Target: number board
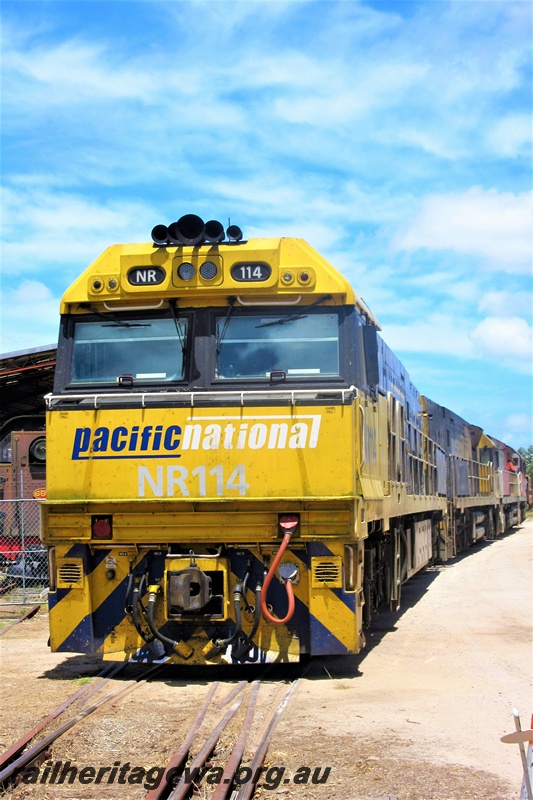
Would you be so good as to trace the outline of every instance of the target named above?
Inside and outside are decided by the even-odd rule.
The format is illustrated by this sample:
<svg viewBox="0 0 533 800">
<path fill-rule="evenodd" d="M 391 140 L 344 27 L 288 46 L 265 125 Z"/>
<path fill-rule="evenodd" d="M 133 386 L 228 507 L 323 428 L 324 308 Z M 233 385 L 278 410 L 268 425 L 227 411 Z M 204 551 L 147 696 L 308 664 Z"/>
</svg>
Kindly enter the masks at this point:
<svg viewBox="0 0 533 800">
<path fill-rule="evenodd" d="M 166 274 L 165 270 L 159 266 L 152 266 L 150 267 L 134 267 L 128 270 L 127 277 L 129 283 L 134 286 L 153 285 L 161 284 L 165 280 Z"/>
<path fill-rule="evenodd" d="M 268 280 L 271 275 L 271 268 L 268 264 L 260 262 L 253 262 L 249 263 L 236 263 L 231 268 L 231 276 L 235 281 L 242 282 L 263 282 Z"/>
</svg>

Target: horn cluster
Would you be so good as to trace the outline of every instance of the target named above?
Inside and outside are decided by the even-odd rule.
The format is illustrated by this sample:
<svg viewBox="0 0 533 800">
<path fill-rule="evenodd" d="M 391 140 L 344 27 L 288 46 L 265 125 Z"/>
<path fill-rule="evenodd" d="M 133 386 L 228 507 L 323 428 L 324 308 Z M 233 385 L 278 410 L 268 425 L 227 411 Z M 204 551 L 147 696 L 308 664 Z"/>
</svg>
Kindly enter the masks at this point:
<svg viewBox="0 0 533 800">
<path fill-rule="evenodd" d="M 155 246 L 180 245 L 194 246 L 206 243 L 212 244 L 223 242 L 227 236 L 228 242 L 237 243 L 241 241 L 243 237 L 242 230 L 236 225 L 229 225 L 225 232 L 223 226 L 218 220 L 211 220 L 204 222 L 198 215 L 188 214 L 167 226 L 162 224 L 156 225 L 152 230 L 151 235 Z"/>
</svg>

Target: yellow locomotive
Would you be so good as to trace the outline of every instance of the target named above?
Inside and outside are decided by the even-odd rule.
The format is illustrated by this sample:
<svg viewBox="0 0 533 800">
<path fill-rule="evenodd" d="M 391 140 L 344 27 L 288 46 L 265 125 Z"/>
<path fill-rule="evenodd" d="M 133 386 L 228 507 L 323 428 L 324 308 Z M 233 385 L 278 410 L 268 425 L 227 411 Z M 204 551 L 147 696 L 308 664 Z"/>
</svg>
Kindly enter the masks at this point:
<svg viewBox="0 0 533 800">
<path fill-rule="evenodd" d="M 109 659 L 170 660 L 177 663 L 295 661 L 306 655 L 356 653 L 364 642 L 363 627 L 379 604 L 399 605 L 401 584 L 436 558 L 446 559 L 456 551 L 456 517 L 448 484 L 449 457 L 445 447 L 430 438 L 430 413 L 403 367 L 378 335 L 379 323 L 343 276 L 305 242 L 294 238 L 243 240 L 241 229 L 187 215 L 169 226 L 157 225 L 152 232 L 153 243 L 110 246 L 63 295 L 54 392 L 47 396 L 47 499 L 43 506 L 43 538 L 49 548 L 51 648 L 58 651 L 99 652 Z M 486 477 L 472 486 L 466 507 L 498 508 L 491 467 L 474 447 L 478 472 Z"/>
</svg>

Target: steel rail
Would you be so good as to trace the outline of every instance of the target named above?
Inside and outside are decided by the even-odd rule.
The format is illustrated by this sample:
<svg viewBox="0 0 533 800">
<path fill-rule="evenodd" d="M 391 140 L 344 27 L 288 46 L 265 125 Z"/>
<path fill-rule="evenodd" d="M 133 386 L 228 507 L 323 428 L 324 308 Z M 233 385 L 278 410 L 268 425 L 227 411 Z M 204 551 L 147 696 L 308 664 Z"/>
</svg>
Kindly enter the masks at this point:
<svg viewBox="0 0 533 800">
<path fill-rule="evenodd" d="M 189 794 L 205 776 L 202 769 L 218 744 L 224 730 L 242 703 L 244 695 L 234 703 L 219 722 L 190 765 L 185 769 L 186 760 L 196 734 L 204 719 L 212 698 L 219 684 L 217 683 L 211 689 L 179 749 L 167 764 L 163 776 L 158 785 L 147 793 L 146 800 L 184 800 Z M 263 728 L 259 746 L 251 765 L 251 779 L 248 784 L 238 790 L 234 790 L 234 779 L 243 757 L 254 719 L 261 680 L 253 681 L 239 735 L 225 764 L 222 775 L 210 800 L 225 800 L 229 795 L 250 798 L 255 789 L 272 736 L 280 717 L 309 666 L 307 665 L 299 671 L 298 679 L 289 686 L 280 701 L 281 692 L 277 693 L 278 703 L 271 717 Z M 245 680 L 238 683 L 221 702 L 211 707 L 218 712 L 226 706 L 249 684 Z M 181 774 L 176 784 L 172 785 L 173 774 L 181 769 Z M 269 670 L 274 665 L 269 665 L 264 672 Z"/>
<path fill-rule="evenodd" d="M 111 669 L 107 675 L 107 677 L 98 684 L 94 686 L 90 686 L 87 693 L 79 699 L 77 704 L 79 708 L 83 707 L 92 696 L 99 691 L 117 674 L 125 667 L 128 662 L 123 662 L 114 666 L 110 664 Z"/>
<path fill-rule="evenodd" d="M 277 725 L 282 714 L 299 685 L 301 680 L 301 676 L 295 682 L 291 684 L 272 716 L 264 733 L 250 765 L 251 773 L 251 780 L 245 784 L 242 785 L 236 796 L 236 800 L 250 800 L 256 787 L 257 779 L 264 761 L 274 730 Z"/>
<path fill-rule="evenodd" d="M 250 731 L 253 720 L 258 692 L 260 685 L 259 681 L 253 683 L 253 685 L 248 704 L 246 713 L 238 739 L 229 757 L 220 782 L 211 797 L 211 800 L 225 800 L 237 770 L 241 762 Z"/>
<path fill-rule="evenodd" d="M 216 706 L 216 710 L 220 710 L 231 702 L 235 696 L 237 696 L 244 687 L 248 685 L 248 681 L 244 680 L 237 684 L 221 702 Z"/>
<path fill-rule="evenodd" d="M 213 751 L 223 731 L 229 723 L 239 708 L 243 700 L 243 696 L 235 701 L 215 728 L 192 763 L 189 769 L 189 773 L 193 775 L 204 766 L 207 760 Z M 168 796 L 168 800 L 183 800 L 192 788 L 192 782 L 187 780 L 186 776 L 182 775 L 179 780 L 176 786 Z"/>
<path fill-rule="evenodd" d="M 170 789 L 170 784 L 167 778 L 170 772 L 179 769 L 187 756 L 194 738 L 203 721 L 215 693 L 220 683 L 216 681 L 211 687 L 203 703 L 184 740 L 177 751 L 171 758 L 167 764 L 163 777 L 158 786 L 148 792 L 146 796 L 146 800 L 159 800 Z"/>
<path fill-rule="evenodd" d="M 41 604 L 37 604 L 37 605 L 30 609 L 26 612 L 19 618 L 11 623 L 5 628 L 0 631 L 0 637 L 4 635 L 8 631 L 15 626 L 24 621 L 32 617 L 40 610 Z"/>
<path fill-rule="evenodd" d="M 167 665 L 157 665 L 144 675 L 131 681 L 125 687 L 118 687 L 102 697 L 89 707 L 79 712 L 75 716 L 61 724 L 58 728 L 33 745 L 21 755 L 0 771 L 0 785 L 4 783 L 15 774 L 20 772 L 32 761 L 60 736 L 82 720 L 112 700 L 118 701 L 136 688 L 156 671 L 161 672 Z M 74 700 L 69 697 L 70 703 Z"/>
<path fill-rule="evenodd" d="M 28 742 L 77 700 L 83 697 L 92 686 L 86 685 L 77 690 L 45 717 L 40 722 L 27 732 L 16 742 L 4 752 L 0 756 L 0 769 L 16 755 L 19 754 Z M 112 665 L 108 664 L 96 677 L 97 679 L 102 678 L 108 673 Z M 98 683 L 98 688 L 102 687 L 106 681 Z"/>
</svg>

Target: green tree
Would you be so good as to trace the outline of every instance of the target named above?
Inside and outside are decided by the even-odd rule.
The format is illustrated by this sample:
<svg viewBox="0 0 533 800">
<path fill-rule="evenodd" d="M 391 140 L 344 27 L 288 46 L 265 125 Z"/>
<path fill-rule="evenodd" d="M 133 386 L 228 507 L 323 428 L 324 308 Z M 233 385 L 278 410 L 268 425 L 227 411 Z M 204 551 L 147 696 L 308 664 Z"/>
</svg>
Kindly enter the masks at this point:
<svg viewBox="0 0 533 800">
<path fill-rule="evenodd" d="M 518 452 L 524 460 L 526 474 L 533 479 L 533 445 L 531 445 L 526 449 L 522 447 L 518 448 Z"/>
</svg>

